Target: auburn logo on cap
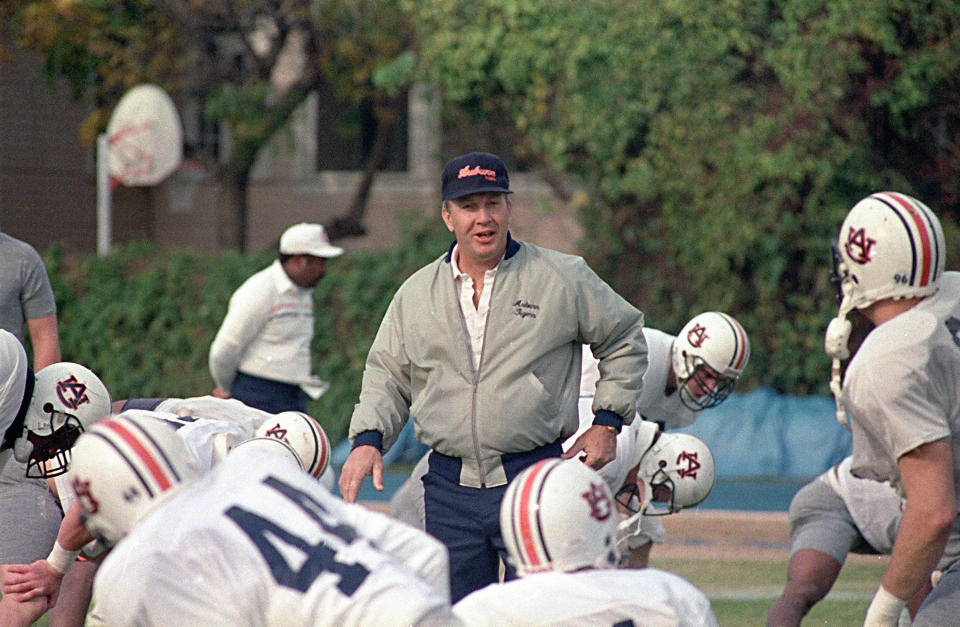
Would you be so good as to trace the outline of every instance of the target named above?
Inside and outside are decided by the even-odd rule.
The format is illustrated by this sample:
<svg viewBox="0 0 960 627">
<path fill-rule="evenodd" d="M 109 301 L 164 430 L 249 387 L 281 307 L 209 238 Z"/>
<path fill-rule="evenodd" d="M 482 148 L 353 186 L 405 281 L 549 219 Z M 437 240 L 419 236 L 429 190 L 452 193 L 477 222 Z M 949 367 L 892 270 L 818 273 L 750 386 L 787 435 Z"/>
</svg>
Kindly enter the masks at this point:
<svg viewBox="0 0 960 627">
<path fill-rule="evenodd" d="M 482 176 L 488 180 L 492 181 L 496 181 L 496 172 L 493 170 L 481 168 L 480 166 L 465 166 L 458 171 L 458 179 L 461 179 L 473 176 Z"/>
</svg>

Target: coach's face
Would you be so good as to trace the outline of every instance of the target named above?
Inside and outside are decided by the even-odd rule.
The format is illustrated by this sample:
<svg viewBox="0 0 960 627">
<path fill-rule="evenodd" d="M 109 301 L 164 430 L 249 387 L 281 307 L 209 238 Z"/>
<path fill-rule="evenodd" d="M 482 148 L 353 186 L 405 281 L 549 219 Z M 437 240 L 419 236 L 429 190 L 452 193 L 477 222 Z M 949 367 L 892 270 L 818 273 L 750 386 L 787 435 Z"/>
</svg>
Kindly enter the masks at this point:
<svg viewBox="0 0 960 627">
<path fill-rule="evenodd" d="M 507 194 L 496 192 L 482 192 L 443 202 L 442 218 L 448 229 L 455 234 L 458 244 L 459 256 L 457 262 L 461 269 L 467 272 L 472 269 L 490 269 L 496 266 L 505 251 L 512 207 Z"/>
</svg>

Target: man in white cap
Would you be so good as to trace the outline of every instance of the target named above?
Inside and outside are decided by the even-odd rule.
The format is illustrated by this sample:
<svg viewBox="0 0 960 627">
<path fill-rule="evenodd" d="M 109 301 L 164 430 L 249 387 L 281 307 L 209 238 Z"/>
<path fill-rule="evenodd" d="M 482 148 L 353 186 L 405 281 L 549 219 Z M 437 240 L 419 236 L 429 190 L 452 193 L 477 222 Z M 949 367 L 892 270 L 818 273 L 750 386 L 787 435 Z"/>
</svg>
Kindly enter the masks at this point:
<svg viewBox="0 0 960 627">
<path fill-rule="evenodd" d="M 278 259 L 243 283 L 231 297 L 227 313 L 210 349 L 209 367 L 216 386 L 213 396 L 235 398 L 250 406 L 272 413 L 290 410 L 307 411 L 307 394 L 316 399 L 324 390 L 326 384 L 311 375 L 311 345 L 313 334 L 313 289 L 325 275 L 327 259 L 341 255 L 344 249 L 331 245 L 322 225 L 299 223 L 288 228 L 280 238 Z"/>
</svg>

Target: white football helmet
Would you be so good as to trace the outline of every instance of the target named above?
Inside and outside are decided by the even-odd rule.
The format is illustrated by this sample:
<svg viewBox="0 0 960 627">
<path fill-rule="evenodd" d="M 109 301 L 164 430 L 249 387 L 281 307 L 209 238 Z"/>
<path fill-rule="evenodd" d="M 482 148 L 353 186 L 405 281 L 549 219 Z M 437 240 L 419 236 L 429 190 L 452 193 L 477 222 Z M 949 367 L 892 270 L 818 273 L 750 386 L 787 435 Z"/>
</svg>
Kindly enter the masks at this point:
<svg viewBox="0 0 960 627">
<path fill-rule="evenodd" d="M 80 434 L 95 422 L 111 414 L 111 397 L 105 386 L 96 374 L 84 366 L 70 362 L 58 362 L 41 369 L 36 375 L 33 396 L 26 414 L 25 424 L 26 434 L 33 446 L 26 451 L 26 458 L 19 460 L 27 462 L 27 477 L 46 478 L 61 475 L 67 471 L 70 459 L 70 450 Z"/>
<path fill-rule="evenodd" d="M 330 443 L 323 429 L 315 419 L 305 413 L 297 411 L 287 411 L 277 414 L 275 418 L 269 419 L 262 423 L 256 430 L 254 435 L 260 437 L 270 437 L 278 439 L 291 446 L 300 457 L 301 464 L 306 471 L 317 479 L 325 472 L 329 464 L 331 453 Z"/>
<path fill-rule="evenodd" d="M 501 504 L 500 515 L 501 532 L 512 564 L 520 576 L 546 571 L 573 571 L 583 568 L 610 568 L 615 566 L 620 558 L 616 543 L 617 511 L 609 488 L 599 474 L 578 460 L 545 459 L 521 472 L 508 486 Z"/>
<path fill-rule="evenodd" d="M 833 277 L 839 284 L 841 300 L 837 316 L 830 322 L 825 335 L 825 351 L 833 360 L 830 387 L 837 400 L 837 419 L 846 426 L 846 420 L 840 400 L 840 361 L 849 358 L 848 342 L 853 327 L 846 315 L 854 309 L 863 309 L 882 299 L 897 299 L 929 296 L 937 291 L 945 265 L 946 247 L 942 227 L 936 215 L 922 202 L 905 194 L 890 191 L 875 193 L 857 202 L 847 214 L 834 247 L 834 266 Z"/>
<path fill-rule="evenodd" d="M 663 432 L 641 458 L 637 478 L 643 483 L 641 495 L 637 495 L 638 488 L 617 491 L 617 500 L 638 514 L 653 515 L 667 515 L 698 505 L 708 497 L 714 487 L 716 478 L 714 459 L 708 446 L 700 439 L 690 434 L 675 432 Z M 629 495 L 638 496 L 641 507 L 636 510 L 636 497 L 628 506 L 623 497 Z"/>
<path fill-rule="evenodd" d="M 303 464 L 299 455 L 290 445 L 280 438 L 267 436 L 256 436 L 241 442 L 230 449 L 230 453 L 241 449 L 245 451 L 253 449 L 258 449 L 263 450 L 272 455 L 282 455 L 292 459 L 301 470 L 303 470 Z"/>
<path fill-rule="evenodd" d="M 81 505 L 84 524 L 91 533 L 108 544 L 115 543 L 124 537 L 146 513 L 180 486 L 196 478 L 199 472 L 193 465 L 186 445 L 172 425 L 160 419 L 122 414 L 97 422 L 81 434 L 73 448 L 70 472 L 71 484 Z"/>
<path fill-rule="evenodd" d="M 730 315 L 719 312 L 706 312 L 696 316 L 685 325 L 672 343 L 672 365 L 679 388 L 678 393 L 683 404 L 694 412 L 719 405 L 727 398 L 749 360 L 750 348 L 749 340 L 742 326 Z M 702 366 L 708 366 L 714 373 L 706 372 Z"/>
</svg>

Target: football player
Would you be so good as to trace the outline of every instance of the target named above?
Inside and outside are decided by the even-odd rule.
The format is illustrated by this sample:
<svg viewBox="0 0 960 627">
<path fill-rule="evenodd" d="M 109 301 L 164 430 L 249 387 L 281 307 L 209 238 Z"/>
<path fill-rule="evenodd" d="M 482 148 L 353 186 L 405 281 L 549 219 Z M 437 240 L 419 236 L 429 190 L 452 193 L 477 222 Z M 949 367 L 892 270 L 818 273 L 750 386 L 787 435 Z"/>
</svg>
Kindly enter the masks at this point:
<svg viewBox="0 0 960 627">
<path fill-rule="evenodd" d="M 825 597 L 835 582 L 848 554 L 887 555 L 891 552 L 902 515 L 902 498 L 890 484 L 854 477 L 850 471 L 851 458 L 847 457 L 800 489 L 792 499 L 788 514 L 791 542 L 787 584 L 782 594 L 771 607 L 767 619 L 768 627 L 796 627 L 815 604 Z M 925 586 L 910 604 L 914 613 L 929 590 L 929 586 Z"/>
<path fill-rule="evenodd" d="M 920 606 L 914 622 L 935 625 L 954 624 L 960 614 L 960 530 L 956 528 L 960 462 L 960 355 L 960 273 L 944 272 L 946 249 L 942 227 L 936 215 L 921 201 L 899 192 L 879 192 L 860 200 L 849 210 L 836 241 L 836 269 L 842 295 L 837 317 L 828 325 L 824 349 L 834 359 L 830 386 L 836 397 L 840 420 L 848 419 L 853 438 L 852 473 L 858 477 L 891 482 L 907 499 L 887 569 L 866 614 L 866 625 L 896 625 L 906 602 L 925 586 L 935 568 L 944 572 L 941 580 Z M 851 324 L 846 314 L 856 309 L 874 325 L 840 378 L 840 361 L 848 358 Z"/>
<path fill-rule="evenodd" d="M 29 475 L 46 478 L 54 494 L 58 496 L 65 515 L 53 549 L 46 559 L 29 564 L 9 565 L 4 581 L 4 594 L 18 601 L 12 608 L 7 625 L 29 625 L 60 599 L 65 599 L 71 608 L 58 610 L 64 621 L 81 624 L 89 602 L 90 588 L 98 561 L 94 559 L 103 549 L 83 529 L 67 473 L 73 444 L 85 429 L 110 413 L 111 401 L 105 386 L 93 372 L 78 364 L 63 362 L 46 367 L 38 374 L 33 396 L 26 414 L 26 438 L 32 447 L 25 458 Z M 315 419 L 301 412 L 285 412 L 275 415 L 248 407 L 238 401 L 205 396 L 192 398 L 132 399 L 115 403 L 116 409 L 141 407 L 154 409 L 126 409 L 172 425 L 188 447 L 194 467 L 204 473 L 234 445 L 256 435 L 278 438 L 291 445 L 306 462 L 307 471 L 330 487 L 333 483 L 333 471 L 329 472 L 330 445 L 326 435 Z M 86 401 L 72 404 L 65 388 Z M 85 557 L 75 562 L 82 549 Z M 44 596 L 47 604 L 36 602 Z"/>
<path fill-rule="evenodd" d="M 258 438 L 259 446 L 236 446 L 212 471 L 200 476 L 192 466 L 186 446 L 169 425 L 122 414 L 92 426 L 76 441 L 70 474 L 88 531 L 114 547 L 98 569 L 88 625 L 150 624 L 155 625 L 444 625 L 458 624 L 449 607 L 449 569 L 445 547 L 423 533 L 386 516 L 336 498 L 307 473 L 287 445 L 277 438 Z"/>
<path fill-rule="evenodd" d="M 65 361 L 48 365 L 35 374 L 26 366 L 26 355 L 15 336 L 0 332 L 0 350 L 3 354 L 3 367 L 13 369 L 6 383 L 0 386 L 0 421 L 9 420 L 11 415 L 15 416 L 5 435 L 0 458 L 13 454 L 20 463 L 28 462 L 26 474 L 4 486 L 1 508 L 33 508 L 56 525 L 62 515 L 55 496 L 48 493 L 39 501 L 34 495 L 27 499 L 19 487 L 29 485 L 29 479 L 41 477 L 28 463 L 34 447 L 29 438 L 29 424 L 47 424 L 57 416 L 71 415 L 89 422 L 110 413 L 110 398 L 100 380 L 86 369 L 73 371 Z M 0 603 L 0 624 L 13 627 L 30 624 L 48 609 L 47 600 L 6 590 Z M 4 553 L 21 555 L 24 561 L 49 550 L 55 538 L 32 528 L 7 525 L 1 537 L 4 544 Z M 18 566 L 14 564 L 4 564 L 0 571 L 5 581 Z M 73 614 L 66 604 L 58 610 L 59 618 L 68 621 Z M 72 376 L 74 371 L 81 379 Z M 75 576 L 80 577 L 81 568 Z"/>
<path fill-rule="evenodd" d="M 490 585 L 468 595 L 454 606 L 454 613 L 468 626 L 528 625 L 668 625 L 698 627 L 718 625 L 706 595 L 679 576 L 656 569 L 618 569 L 617 519 L 613 496 L 605 481 L 592 469 L 575 460 L 547 459 L 521 472 L 509 485 L 501 506 L 500 519 L 508 555 L 520 578 L 509 582 Z"/>
</svg>

